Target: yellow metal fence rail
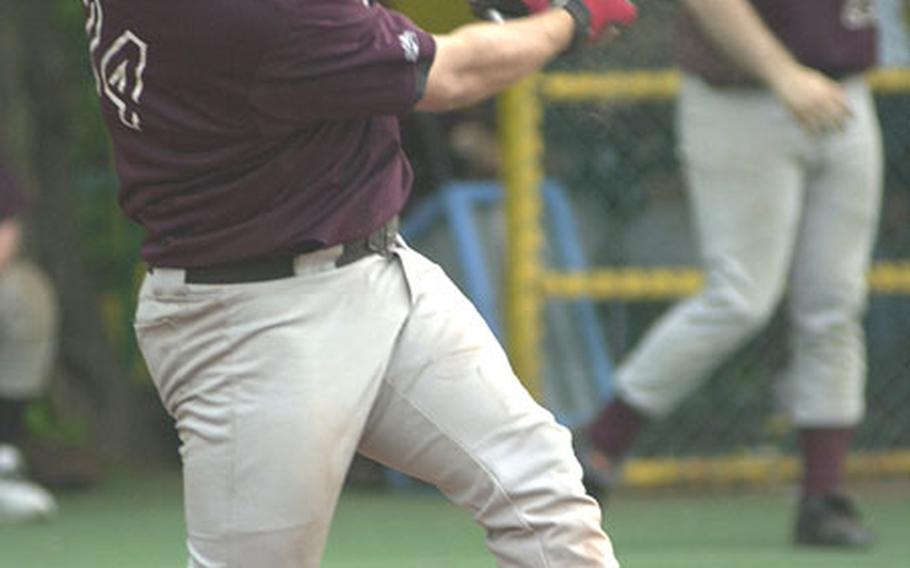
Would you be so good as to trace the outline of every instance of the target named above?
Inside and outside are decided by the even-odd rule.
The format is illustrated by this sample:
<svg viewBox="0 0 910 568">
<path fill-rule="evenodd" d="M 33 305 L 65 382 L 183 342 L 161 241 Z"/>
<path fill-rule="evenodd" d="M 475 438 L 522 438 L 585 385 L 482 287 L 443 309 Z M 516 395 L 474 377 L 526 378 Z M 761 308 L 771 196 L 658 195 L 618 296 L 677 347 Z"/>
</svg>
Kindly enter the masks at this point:
<svg viewBox="0 0 910 568">
<path fill-rule="evenodd" d="M 680 85 L 680 74 L 674 70 L 641 70 L 637 71 L 620 71 L 605 73 L 555 73 L 543 74 L 537 78 L 538 95 L 549 102 L 571 103 L 588 102 L 640 102 L 671 99 L 676 95 Z M 879 94 L 902 93 L 910 92 L 910 69 L 900 68 L 876 69 L 868 73 L 867 80 L 874 91 Z"/>
<path fill-rule="evenodd" d="M 703 284 L 703 276 L 700 270 L 692 268 L 651 268 L 626 267 L 614 269 L 602 268 L 584 272 L 543 271 L 541 285 L 546 296 L 569 299 L 576 298 L 588 298 L 602 300 L 652 301 L 670 299 L 691 295 L 700 289 Z M 878 263 L 872 268 L 868 276 L 870 288 L 872 293 L 910 295 L 910 261 Z"/>
</svg>

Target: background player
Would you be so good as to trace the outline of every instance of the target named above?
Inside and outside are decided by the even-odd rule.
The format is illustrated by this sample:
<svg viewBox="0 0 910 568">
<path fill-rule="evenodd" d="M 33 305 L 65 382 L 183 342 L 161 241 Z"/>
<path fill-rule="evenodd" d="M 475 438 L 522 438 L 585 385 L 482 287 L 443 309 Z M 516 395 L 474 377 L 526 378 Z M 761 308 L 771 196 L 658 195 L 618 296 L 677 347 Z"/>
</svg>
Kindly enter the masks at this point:
<svg viewBox="0 0 910 568">
<path fill-rule="evenodd" d="M 613 23 L 631 23 L 636 11 L 624 0 L 571 0 L 555 10 L 544 2 L 477 5 L 540 13 L 502 25 L 474 24 L 443 36 L 431 37 L 400 15 L 365 0 L 199 0 L 84 0 L 92 61 L 122 185 L 120 201 L 126 213 L 148 231 L 141 253 L 151 267 L 141 290 L 135 323 L 140 346 L 165 406 L 175 419 L 182 445 L 190 565 L 202 567 L 310 567 L 319 565 L 333 511 L 355 450 L 438 486 L 452 501 L 468 509 L 486 530 L 488 546 L 501 566 L 570 568 L 617 566 L 595 502 L 585 495 L 567 432 L 524 391 L 484 321 L 439 268 L 409 248 L 397 237 L 395 220 L 408 195 L 412 172 L 400 149 L 398 116 L 413 108 L 439 112 L 479 101 L 534 71 L 570 47 L 598 38 Z"/>
<path fill-rule="evenodd" d="M 25 413 L 28 403 L 46 392 L 56 345 L 56 305 L 50 282 L 38 268 L 18 255 L 21 236 L 20 215 L 25 205 L 25 199 L 14 177 L 0 155 L 0 522 L 23 522 L 51 518 L 57 511 L 55 499 L 46 489 L 25 478 L 25 461 L 20 449 L 25 439 Z"/>
<path fill-rule="evenodd" d="M 800 544 L 860 547 L 872 542 L 849 500 L 837 491 L 854 428 L 864 414 L 865 350 L 861 322 L 867 294 L 865 277 L 876 231 L 882 184 L 881 139 L 872 97 L 860 74 L 875 63 L 874 3 L 868 0 L 686 0 L 680 25 L 680 62 L 684 75 L 678 110 L 679 149 L 691 194 L 691 204 L 706 271 L 706 286 L 699 294 L 675 307 L 652 328 L 618 371 L 618 394 L 589 429 L 595 450 L 584 458 L 594 485 L 607 483 L 649 419 L 663 417 L 726 357 L 767 323 L 789 284 L 789 313 L 792 326 L 792 359 L 781 396 L 798 428 L 804 471 L 795 539 Z"/>
</svg>

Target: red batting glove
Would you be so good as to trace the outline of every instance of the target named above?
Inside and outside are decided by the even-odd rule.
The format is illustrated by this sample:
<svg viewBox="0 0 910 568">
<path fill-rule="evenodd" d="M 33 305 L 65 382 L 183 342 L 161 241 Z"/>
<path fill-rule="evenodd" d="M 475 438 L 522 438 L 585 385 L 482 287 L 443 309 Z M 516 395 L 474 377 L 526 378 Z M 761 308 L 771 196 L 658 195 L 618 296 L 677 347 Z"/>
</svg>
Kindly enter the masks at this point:
<svg viewBox="0 0 910 568">
<path fill-rule="evenodd" d="M 573 48 L 583 43 L 596 41 L 605 31 L 613 27 L 627 27 L 632 25 L 637 18 L 637 7 L 627 0 L 557 0 L 554 4 L 562 1 L 562 6 L 570 13 L 575 20 L 576 24 L 575 40 L 573 44 Z"/>
<path fill-rule="evenodd" d="M 605 31 L 613 27 L 629 27 L 637 18 L 637 8 L 628 0 L 468 0 L 474 12 L 480 18 L 490 18 L 491 10 L 508 19 L 539 13 L 555 7 L 567 10 L 576 22 L 572 49 L 584 44 L 596 41 Z"/>
</svg>

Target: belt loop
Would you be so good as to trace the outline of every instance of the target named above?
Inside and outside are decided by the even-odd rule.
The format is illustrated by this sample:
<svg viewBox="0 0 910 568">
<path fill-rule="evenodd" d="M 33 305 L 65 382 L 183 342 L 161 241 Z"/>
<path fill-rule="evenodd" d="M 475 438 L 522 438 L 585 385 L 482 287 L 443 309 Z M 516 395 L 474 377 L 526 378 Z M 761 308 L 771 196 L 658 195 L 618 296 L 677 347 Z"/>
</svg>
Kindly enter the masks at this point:
<svg viewBox="0 0 910 568">
<path fill-rule="evenodd" d="M 336 267 L 337 261 L 343 254 L 343 245 L 339 245 L 296 256 L 293 262 L 294 274 L 298 276 L 308 274 L 312 274 L 325 271 L 331 268 Z"/>
<path fill-rule="evenodd" d="M 149 272 L 149 277 L 153 292 L 160 295 L 175 296 L 185 296 L 188 292 L 188 288 L 185 282 L 185 270 L 181 269 L 154 267 Z"/>
</svg>

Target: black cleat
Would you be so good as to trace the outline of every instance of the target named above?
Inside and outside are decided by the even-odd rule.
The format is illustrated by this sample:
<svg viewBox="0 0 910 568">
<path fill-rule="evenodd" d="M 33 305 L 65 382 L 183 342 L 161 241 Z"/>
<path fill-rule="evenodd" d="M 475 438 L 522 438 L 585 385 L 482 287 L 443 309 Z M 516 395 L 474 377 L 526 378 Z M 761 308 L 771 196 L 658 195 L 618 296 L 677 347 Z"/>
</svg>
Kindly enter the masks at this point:
<svg viewBox="0 0 910 568">
<path fill-rule="evenodd" d="M 827 493 L 821 495 L 806 497 L 800 502 L 796 526 L 795 541 L 796 545 L 857 549 L 867 548 L 873 544 L 874 536 L 862 523 L 860 516 L 853 503 L 845 496 L 834 493 Z"/>
</svg>

